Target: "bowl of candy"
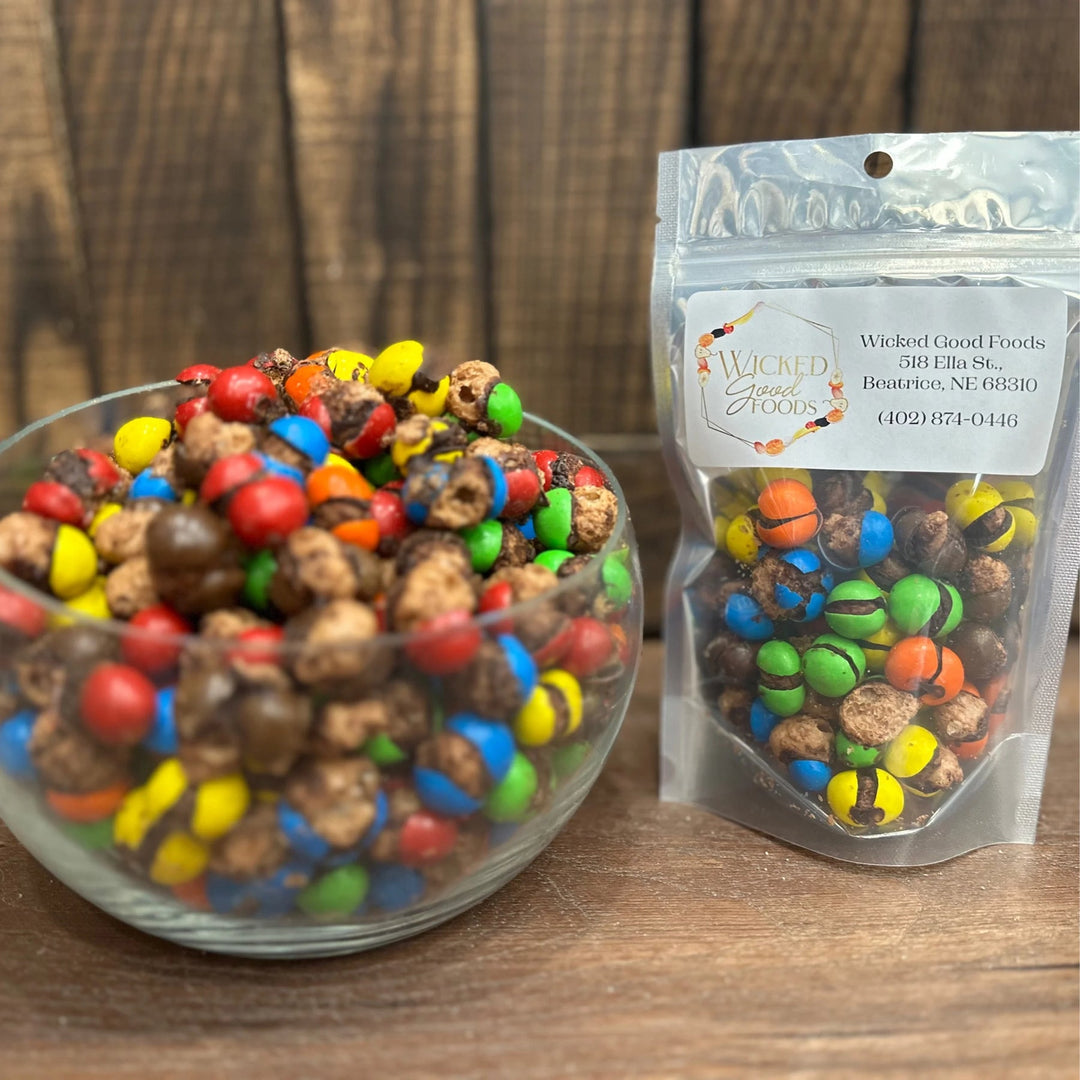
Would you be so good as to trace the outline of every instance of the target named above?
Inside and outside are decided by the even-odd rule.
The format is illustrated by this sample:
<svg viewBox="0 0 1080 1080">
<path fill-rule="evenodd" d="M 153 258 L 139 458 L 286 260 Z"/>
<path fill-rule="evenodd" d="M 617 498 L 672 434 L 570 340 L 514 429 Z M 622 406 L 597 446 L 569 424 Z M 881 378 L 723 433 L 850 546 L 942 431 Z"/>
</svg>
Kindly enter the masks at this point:
<svg viewBox="0 0 1080 1080">
<path fill-rule="evenodd" d="M 470 360 L 439 380 L 422 373 L 423 347 L 401 341 L 373 357 L 337 348 L 300 360 L 280 349 L 230 369 L 196 364 L 173 381 L 110 394 L 33 424 L 0 445 L 0 817 L 41 864 L 100 909 L 144 931 L 199 949 L 257 957 L 327 956 L 375 947 L 434 927 L 491 894 L 542 852 L 585 798 L 618 731 L 632 690 L 641 643 L 642 593 L 636 546 L 621 490 L 611 471 L 580 442 L 522 410 L 518 396 L 490 364 Z"/>
</svg>

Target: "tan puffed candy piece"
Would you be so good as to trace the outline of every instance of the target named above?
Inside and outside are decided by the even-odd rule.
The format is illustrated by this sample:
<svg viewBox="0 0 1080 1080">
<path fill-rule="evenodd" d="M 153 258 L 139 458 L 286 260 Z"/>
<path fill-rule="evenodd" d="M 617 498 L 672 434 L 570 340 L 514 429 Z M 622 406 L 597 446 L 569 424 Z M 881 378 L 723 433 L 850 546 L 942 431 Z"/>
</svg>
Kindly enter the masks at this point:
<svg viewBox="0 0 1080 1080">
<path fill-rule="evenodd" d="M 468 424 L 477 426 L 486 416 L 486 402 L 491 390 L 502 380 L 498 369 L 489 363 L 477 360 L 462 363 L 451 372 L 447 401 L 447 412 Z"/>
<path fill-rule="evenodd" d="M 770 734 L 768 744 L 770 751 L 782 762 L 787 764 L 794 760 L 812 760 L 829 762 L 833 739 L 832 727 L 823 719 L 796 714 L 779 722 Z"/>
<path fill-rule="evenodd" d="M 141 499 L 103 519 L 93 531 L 93 541 L 98 554 L 107 562 L 117 564 L 145 553 L 147 527 L 166 504 L 154 499 Z"/>
<path fill-rule="evenodd" d="M 921 706 L 916 696 L 896 689 L 886 682 L 868 682 L 854 689 L 842 699 L 839 708 L 839 723 L 845 735 L 853 742 L 862 746 L 879 746 L 893 739 L 912 721 Z"/>
<path fill-rule="evenodd" d="M 159 603 L 149 562 L 145 555 L 139 555 L 123 562 L 108 575 L 105 582 L 105 595 L 110 610 L 115 617 L 129 619 L 138 612 Z"/>
</svg>

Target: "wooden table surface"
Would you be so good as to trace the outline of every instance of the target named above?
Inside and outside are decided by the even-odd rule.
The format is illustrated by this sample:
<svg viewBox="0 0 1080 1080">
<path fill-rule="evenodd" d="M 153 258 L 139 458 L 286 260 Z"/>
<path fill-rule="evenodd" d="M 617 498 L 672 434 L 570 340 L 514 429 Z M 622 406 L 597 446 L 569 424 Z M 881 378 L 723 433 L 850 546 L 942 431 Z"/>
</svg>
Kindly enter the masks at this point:
<svg viewBox="0 0 1080 1080">
<path fill-rule="evenodd" d="M 0 831 L 0 1077 L 245 1077 L 563 1077 L 932 1076 L 1076 1077 L 1078 1054 L 1078 912 L 1077 645 L 1070 646 L 1037 845 L 983 850 L 939 866 L 901 871 L 857 868 L 812 856 L 696 810 L 655 802 L 659 645 L 650 643 L 631 716 L 603 775 L 577 817 L 533 866 L 486 903 L 419 938 L 369 954 L 301 963 L 241 961 L 195 953 L 149 938 L 102 915 L 40 869 L 6 831 Z"/>
</svg>

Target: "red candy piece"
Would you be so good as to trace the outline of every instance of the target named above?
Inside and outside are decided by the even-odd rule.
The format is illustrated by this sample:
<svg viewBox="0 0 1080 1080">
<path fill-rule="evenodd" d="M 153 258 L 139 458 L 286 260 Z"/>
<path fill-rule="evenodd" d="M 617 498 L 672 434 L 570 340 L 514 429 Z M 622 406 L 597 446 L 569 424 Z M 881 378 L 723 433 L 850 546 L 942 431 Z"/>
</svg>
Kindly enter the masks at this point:
<svg viewBox="0 0 1080 1080">
<path fill-rule="evenodd" d="M 110 745 L 129 746 L 138 743 L 151 729 L 155 711 L 155 686 L 141 671 L 130 666 L 116 663 L 103 663 L 94 669 L 83 685 L 80 697 L 80 710 L 84 726 L 100 741 Z"/>
<path fill-rule="evenodd" d="M 224 369 L 209 386 L 207 394 L 211 408 L 218 417 L 226 421 L 252 422 L 257 419 L 259 407 L 267 402 L 276 400 L 277 392 L 273 382 L 264 374 L 248 365 Z"/>
<path fill-rule="evenodd" d="M 479 599 L 478 610 L 481 614 L 487 614 L 509 608 L 513 603 L 513 590 L 508 582 L 501 581 L 489 584 Z M 514 629 L 512 620 L 502 620 L 491 624 L 491 628 L 494 632 L 512 634 Z"/>
<path fill-rule="evenodd" d="M 275 664 L 279 662 L 281 644 L 284 639 L 284 627 L 276 626 L 254 627 L 241 632 L 235 640 L 236 644 L 226 652 L 226 658 L 230 663 L 237 662 L 252 664 Z"/>
<path fill-rule="evenodd" d="M 410 815 L 401 826 L 398 845 L 398 860 L 406 866 L 422 866 L 440 861 L 453 851 L 458 837 L 458 828 L 456 822 L 422 809 Z"/>
<path fill-rule="evenodd" d="M 45 611 L 30 599 L 6 588 L 0 588 L 0 622 L 16 630 L 28 638 L 35 638 L 44 632 L 47 617 Z"/>
<path fill-rule="evenodd" d="M 106 455 L 98 451 L 87 448 L 79 448 L 75 452 L 87 465 L 87 474 L 94 482 L 94 494 L 98 496 L 105 495 L 121 481 L 121 474 L 115 463 Z"/>
<path fill-rule="evenodd" d="M 500 517 L 507 520 L 518 520 L 530 512 L 538 500 L 542 491 L 540 479 L 532 469 L 516 469 L 505 473 L 507 488 L 507 501 Z"/>
<path fill-rule="evenodd" d="M 263 462 L 254 452 L 230 456 L 220 459 L 210 467 L 200 487 L 200 499 L 211 505 L 228 496 L 233 495 L 242 487 L 264 472 L 265 467 Z"/>
<path fill-rule="evenodd" d="M 328 410 L 320 395 L 311 395 L 304 399 L 298 414 L 316 422 L 328 439 L 332 437 L 332 420 Z"/>
<path fill-rule="evenodd" d="M 563 667 L 578 678 L 584 678 L 594 674 L 603 668 L 612 658 L 615 652 L 615 642 L 607 625 L 591 617 L 579 617 L 572 621 L 570 647 L 562 661 Z"/>
<path fill-rule="evenodd" d="M 541 450 L 533 452 L 533 459 L 543 478 L 543 489 L 546 491 L 550 489 L 552 481 L 552 466 L 558 457 L 558 453 L 551 450 Z"/>
<path fill-rule="evenodd" d="M 23 510 L 47 518 L 72 525 L 80 525 L 84 522 L 87 512 L 82 500 L 69 487 L 54 481 L 35 481 L 26 491 L 22 505 Z"/>
<path fill-rule="evenodd" d="M 378 524 L 380 539 L 401 540 L 411 531 L 412 527 L 405 513 L 401 498 L 392 491 L 383 488 L 374 492 L 370 499 L 369 505 L 371 514 Z"/>
<path fill-rule="evenodd" d="M 228 517 L 235 533 L 247 546 L 254 548 L 272 546 L 282 542 L 293 532 L 305 524 L 310 516 L 305 491 L 297 484 L 283 477 L 268 476 L 248 483 L 235 492 L 228 505 Z"/>
<path fill-rule="evenodd" d="M 573 483 L 575 488 L 588 487 L 605 487 L 606 485 L 604 476 L 600 471 L 588 465 L 584 465 L 574 474 Z"/>
<path fill-rule="evenodd" d="M 192 881 L 172 886 L 171 891 L 175 897 L 183 902 L 186 906 L 202 911 L 210 911 L 211 907 L 206 890 L 206 877 L 204 873 Z"/>
<path fill-rule="evenodd" d="M 150 675 L 159 675 L 169 671 L 177 664 L 183 645 L 179 638 L 192 632 L 191 624 L 171 608 L 162 603 L 140 610 L 129 620 L 128 629 L 121 641 L 121 652 L 127 663 Z"/>
<path fill-rule="evenodd" d="M 384 402 L 375 406 L 361 432 L 354 438 L 343 445 L 344 453 L 351 458 L 366 459 L 376 456 L 382 451 L 385 439 L 396 429 L 396 416 L 392 407 Z"/>
<path fill-rule="evenodd" d="M 468 611 L 461 609 L 439 615 L 419 625 L 415 635 L 404 648 L 411 662 L 420 670 L 431 675 L 447 675 L 464 667 L 473 657 L 481 644 L 482 636 L 481 631 Z"/>
<path fill-rule="evenodd" d="M 575 632 L 573 622 L 567 622 L 564 628 L 533 652 L 533 658 L 540 669 L 547 668 L 560 664 L 575 642 Z"/>
<path fill-rule="evenodd" d="M 183 369 L 176 377 L 176 382 L 186 385 L 199 384 L 209 384 L 221 373 L 221 369 L 213 365 L 205 363 L 198 363 Z"/>
<path fill-rule="evenodd" d="M 210 402 L 207 396 L 193 398 L 179 404 L 174 412 L 174 424 L 182 437 L 188 425 L 195 417 L 210 411 Z"/>
</svg>

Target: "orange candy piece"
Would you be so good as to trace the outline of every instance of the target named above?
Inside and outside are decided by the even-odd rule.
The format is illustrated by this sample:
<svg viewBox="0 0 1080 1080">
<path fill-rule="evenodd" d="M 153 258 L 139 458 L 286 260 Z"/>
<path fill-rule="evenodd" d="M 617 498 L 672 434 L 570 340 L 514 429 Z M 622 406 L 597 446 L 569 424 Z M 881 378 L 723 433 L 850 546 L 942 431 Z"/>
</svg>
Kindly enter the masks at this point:
<svg viewBox="0 0 1080 1080">
<path fill-rule="evenodd" d="M 90 793 L 74 794 L 50 790 L 46 792 L 46 800 L 55 813 L 69 821 L 80 823 L 92 823 L 104 820 L 116 812 L 131 786 L 127 783 L 122 781 L 107 787 Z"/>
<path fill-rule="evenodd" d="M 373 552 L 378 546 L 380 537 L 378 523 L 374 518 L 359 518 L 344 522 L 336 526 L 331 530 L 332 534 L 342 541 Z"/>
<path fill-rule="evenodd" d="M 990 734 L 989 730 L 981 739 L 955 742 L 948 745 L 959 759 L 972 760 L 978 758 L 986 748 Z M 963 691 L 976 697 L 981 697 L 977 687 L 966 681 L 962 687 Z"/>
<path fill-rule="evenodd" d="M 295 370 L 288 378 L 285 383 L 285 390 L 289 397 L 298 405 L 302 405 L 310 395 L 312 391 L 310 385 L 315 378 L 328 372 L 328 368 L 322 363 L 304 363 Z"/>
<path fill-rule="evenodd" d="M 812 492 L 802 483 L 795 479 L 782 478 L 771 481 L 763 490 L 758 499 L 759 518 L 756 523 L 757 532 L 763 542 L 772 547 L 784 549 L 799 547 L 813 538 L 820 528 L 821 516 Z"/>
<path fill-rule="evenodd" d="M 910 637 L 900 641 L 890 650 L 885 663 L 885 674 L 889 682 L 897 689 L 919 694 L 921 703 L 930 706 L 939 705 L 954 698 L 964 685 L 964 674 L 962 662 L 954 652 L 926 637 Z"/>
<path fill-rule="evenodd" d="M 369 500 L 375 492 L 370 483 L 359 473 L 339 465 L 327 465 L 314 470 L 308 476 L 306 485 L 309 502 L 313 508 L 333 499 Z"/>
</svg>

